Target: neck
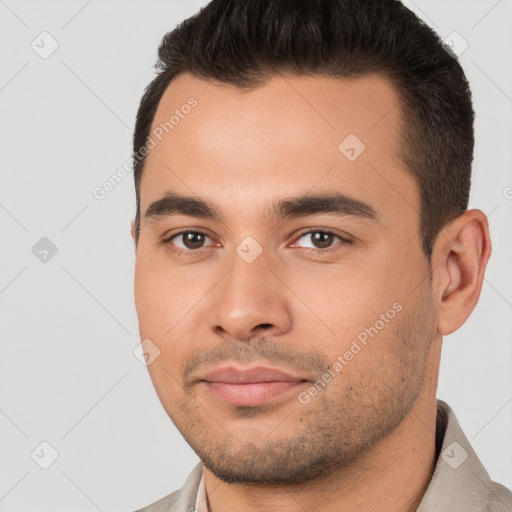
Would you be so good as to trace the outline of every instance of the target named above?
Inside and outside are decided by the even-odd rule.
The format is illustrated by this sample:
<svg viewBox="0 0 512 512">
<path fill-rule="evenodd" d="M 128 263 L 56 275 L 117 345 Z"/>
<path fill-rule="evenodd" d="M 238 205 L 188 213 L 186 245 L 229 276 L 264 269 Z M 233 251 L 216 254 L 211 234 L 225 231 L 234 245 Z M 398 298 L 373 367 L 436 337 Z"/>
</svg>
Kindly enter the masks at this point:
<svg viewBox="0 0 512 512">
<path fill-rule="evenodd" d="M 219 479 L 204 466 L 204 477 L 210 512 L 265 512 L 269 511 L 292 512 L 311 510 L 322 512 L 373 512 L 377 510 L 399 510 L 403 512 L 412 512 L 416 511 L 429 484 L 436 462 L 435 438 L 436 424 L 436 395 L 438 366 L 427 364 L 428 368 L 436 368 L 425 373 L 422 390 L 408 415 L 394 431 L 350 465 L 339 469 L 325 477 L 298 485 L 268 486 L 248 486 L 244 484 L 227 484 Z M 438 337 L 432 344 L 429 360 L 439 360 L 442 338 Z"/>
</svg>

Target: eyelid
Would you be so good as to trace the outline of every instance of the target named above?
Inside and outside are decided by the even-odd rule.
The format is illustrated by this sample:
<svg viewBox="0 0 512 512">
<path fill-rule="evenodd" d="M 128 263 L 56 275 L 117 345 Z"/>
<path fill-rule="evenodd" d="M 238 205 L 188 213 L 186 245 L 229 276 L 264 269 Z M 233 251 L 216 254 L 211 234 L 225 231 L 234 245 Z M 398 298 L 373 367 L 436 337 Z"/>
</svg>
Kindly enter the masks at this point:
<svg viewBox="0 0 512 512">
<path fill-rule="evenodd" d="M 173 238 L 187 233 L 197 233 L 205 235 L 211 238 L 214 238 L 209 231 L 203 228 L 196 228 L 192 227 L 190 228 L 182 229 L 178 231 L 170 233 L 172 230 L 166 232 L 162 237 L 162 241 L 164 242 L 168 241 Z"/>
</svg>

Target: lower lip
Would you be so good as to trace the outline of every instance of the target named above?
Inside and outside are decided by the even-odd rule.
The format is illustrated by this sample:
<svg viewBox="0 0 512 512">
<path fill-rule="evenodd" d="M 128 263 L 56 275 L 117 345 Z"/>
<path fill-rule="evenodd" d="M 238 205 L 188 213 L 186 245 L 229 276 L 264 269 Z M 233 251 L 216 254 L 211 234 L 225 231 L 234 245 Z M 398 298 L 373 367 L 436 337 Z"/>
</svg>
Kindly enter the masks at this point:
<svg viewBox="0 0 512 512">
<path fill-rule="evenodd" d="M 296 389 L 306 383 L 303 381 L 272 381 L 270 382 L 248 383 L 244 384 L 238 383 L 214 382 L 205 382 L 208 388 L 211 392 L 225 401 L 232 404 L 244 406 L 253 406 L 260 405 L 270 400 L 275 397 L 291 390 Z"/>
</svg>

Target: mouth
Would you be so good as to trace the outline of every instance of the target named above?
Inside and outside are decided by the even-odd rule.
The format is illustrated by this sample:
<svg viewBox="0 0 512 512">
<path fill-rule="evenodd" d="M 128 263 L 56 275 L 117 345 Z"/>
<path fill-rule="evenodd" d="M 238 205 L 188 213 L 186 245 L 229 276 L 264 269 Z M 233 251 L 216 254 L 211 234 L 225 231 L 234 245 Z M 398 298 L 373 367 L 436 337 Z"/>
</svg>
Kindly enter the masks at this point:
<svg viewBox="0 0 512 512">
<path fill-rule="evenodd" d="M 294 390 L 298 392 L 299 388 L 310 381 L 276 369 L 260 366 L 247 369 L 238 369 L 232 366 L 215 369 L 199 379 L 213 395 L 230 404 L 242 406 L 253 406 L 260 405 L 286 393 L 290 393 Z"/>
</svg>

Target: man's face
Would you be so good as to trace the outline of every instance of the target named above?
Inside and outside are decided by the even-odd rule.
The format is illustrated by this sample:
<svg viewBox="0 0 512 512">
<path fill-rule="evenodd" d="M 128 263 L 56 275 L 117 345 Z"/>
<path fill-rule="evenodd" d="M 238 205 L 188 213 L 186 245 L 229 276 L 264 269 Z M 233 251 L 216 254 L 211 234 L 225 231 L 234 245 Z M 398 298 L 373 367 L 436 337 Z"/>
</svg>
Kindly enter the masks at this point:
<svg viewBox="0 0 512 512">
<path fill-rule="evenodd" d="M 399 150 L 400 110 L 395 92 L 384 78 L 369 76 L 351 80 L 314 77 L 277 78 L 249 92 L 182 74 L 171 83 L 161 100 L 151 130 L 177 115 L 170 130 L 149 152 L 141 183 L 141 225 L 136 257 L 135 296 L 141 339 L 150 339 L 161 352 L 148 369 L 164 409 L 209 470 L 228 482 L 300 482 L 349 463 L 392 432 L 407 415 L 422 389 L 425 374 L 434 370 L 427 358 L 436 323 L 428 263 L 421 249 L 419 189 L 397 156 Z M 210 206 L 179 200 L 161 201 L 168 193 L 191 197 Z M 192 95 L 198 103 L 192 108 L 182 108 Z M 296 199 L 303 196 L 323 196 L 320 201 Z"/>
</svg>

